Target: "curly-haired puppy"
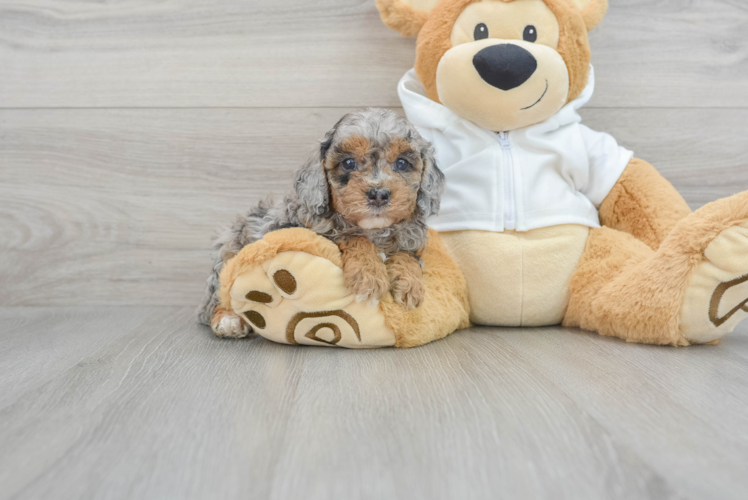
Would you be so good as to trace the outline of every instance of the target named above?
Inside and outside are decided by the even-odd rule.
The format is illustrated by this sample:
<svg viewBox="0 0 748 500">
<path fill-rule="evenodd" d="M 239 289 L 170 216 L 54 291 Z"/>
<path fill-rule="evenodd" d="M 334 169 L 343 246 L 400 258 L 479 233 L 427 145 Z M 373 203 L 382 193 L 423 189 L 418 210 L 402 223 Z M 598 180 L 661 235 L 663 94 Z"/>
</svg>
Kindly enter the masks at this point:
<svg viewBox="0 0 748 500">
<path fill-rule="evenodd" d="M 219 336 L 242 337 L 249 333 L 249 327 L 236 315 L 218 306 L 219 275 L 225 262 L 247 245 L 260 239 L 270 231 L 292 227 L 305 227 L 335 242 L 341 248 L 345 283 L 360 301 L 377 301 L 390 290 L 395 301 L 409 308 L 417 307 L 423 299 L 422 269 L 419 256 L 427 241 L 427 217 L 437 212 L 445 178 L 435 164 L 433 147 L 402 117 L 388 110 L 368 109 L 347 114 L 326 135 L 320 147 L 296 174 L 293 191 L 280 202 L 265 201 L 241 217 L 218 238 L 215 247 L 218 251 L 199 318 Z"/>
</svg>

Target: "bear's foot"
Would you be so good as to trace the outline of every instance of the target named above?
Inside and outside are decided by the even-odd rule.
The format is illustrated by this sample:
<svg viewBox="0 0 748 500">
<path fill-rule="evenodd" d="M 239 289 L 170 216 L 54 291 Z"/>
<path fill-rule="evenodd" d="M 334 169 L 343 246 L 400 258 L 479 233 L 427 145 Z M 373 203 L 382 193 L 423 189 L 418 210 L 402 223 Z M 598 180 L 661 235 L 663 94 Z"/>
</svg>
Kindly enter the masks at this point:
<svg viewBox="0 0 748 500">
<path fill-rule="evenodd" d="M 655 252 L 641 242 L 626 234 L 606 228 L 593 230 L 579 268 L 572 281 L 572 295 L 564 325 L 577 326 L 631 342 L 679 346 L 713 343 L 732 331 L 740 322 L 748 317 L 748 191 L 704 206 L 679 222 Z"/>
<path fill-rule="evenodd" d="M 736 226 L 730 227 L 721 233 L 710 243 L 704 252 L 704 260 L 693 269 L 689 286 L 686 291 L 680 317 L 680 332 L 691 343 L 709 343 L 717 340 L 734 330 L 739 323 L 748 317 L 748 221 Z"/>
<path fill-rule="evenodd" d="M 248 245 L 227 262 L 221 274 L 220 309 L 241 316 L 257 334 L 278 343 L 359 348 L 394 346 L 403 348 L 419 346 L 441 338 L 469 325 L 467 291 L 463 276 L 434 231 L 429 232 L 429 242 L 423 254 L 423 285 L 425 290 L 420 307 L 409 309 L 395 302 L 390 292 L 384 296 L 378 306 L 356 300 L 356 296 L 346 287 L 341 250 L 334 243 L 306 229 L 289 228 L 271 232 L 258 241 Z"/>
<path fill-rule="evenodd" d="M 227 263 L 232 279 L 227 288 L 231 310 L 245 319 L 255 333 L 278 343 L 359 348 L 391 346 L 395 344 L 395 336 L 385 323 L 385 318 L 379 307 L 372 304 L 357 302 L 355 296 L 345 286 L 343 271 L 339 263 L 330 260 L 340 253 L 334 244 L 312 234 L 288 232 L 270 236 L 250 246 L 237 257 L 240 261 Z M 291 237 L 297 234 L 323 246 L 323 251 L 308 245 L 295 245 Z M 283 242 L 278 248 L 273 246 L 276 241 Z"/>
</svg>

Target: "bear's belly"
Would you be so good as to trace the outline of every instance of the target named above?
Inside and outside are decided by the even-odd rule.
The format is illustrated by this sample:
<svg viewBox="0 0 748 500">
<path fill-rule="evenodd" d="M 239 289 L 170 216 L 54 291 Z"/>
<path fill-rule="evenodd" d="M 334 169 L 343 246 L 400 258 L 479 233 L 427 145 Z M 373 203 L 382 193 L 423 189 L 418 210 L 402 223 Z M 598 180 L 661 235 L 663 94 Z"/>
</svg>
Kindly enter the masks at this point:
<svg viewBox="0 0 748 500">
<path fill-rule="evenodd" d="M 589 227 L 577 225 L 562 225 L 524 232 L 506 231 L 502 233 L 470 230 L 440 233 L 440 237 L 463 272 L 467 282 L 471 311 L 470 318 L 473 323 L 480 325 L 505 326 L 545 326 L 561 324 L 569 302 L 569 282 L 581 259 L 589 233 Z"/>
</svg>

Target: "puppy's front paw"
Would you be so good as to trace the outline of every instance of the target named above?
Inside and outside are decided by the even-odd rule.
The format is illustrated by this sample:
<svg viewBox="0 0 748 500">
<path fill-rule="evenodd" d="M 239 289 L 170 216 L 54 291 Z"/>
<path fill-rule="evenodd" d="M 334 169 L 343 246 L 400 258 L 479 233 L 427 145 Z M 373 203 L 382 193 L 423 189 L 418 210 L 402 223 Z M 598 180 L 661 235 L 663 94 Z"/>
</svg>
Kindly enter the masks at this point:
<svg viewBox="0 0 748 500">
<path fill-rule="evenodd" d="M 362 266 L 354 265 L 350 265 L 344 266 L 345 286 L 355 295 L 358 302 L 367 302 L 378 303 L 381 299 L 389 290 L 389 281 L 386 268 L 380 260 L 379 265 L 366 265 Z"/>
<path fill-rule="evenodd" d="M 367 239 L 362 237 L 354 237 L 340 243 L 342 255 L 345 286 L 355 295 L 358 302 L 367 302 L 377 303 L 389 291 L 389 280 L 386 267 L 375 245 Z"/>
<path fill-rule="evenodd" d="M 395 255 L 387 261 L 387 265 L 388 277 L 390 281 L 390 289 L 394 301 L 408 309 L 414 309 L 422 304 L 425 292 L 423 281 L 423 273 L 419 262 L 413 257 L 407 254 L 401 253 Z"/>
<path fill-rule="evenodd" d="M 222 310 L 215 313 L 211 322 L 211 328 L 215 335 L 222 338 L 243 338 L 248 336 L 251 331 L 248 325 L 237 315 Z"/>
</svg>

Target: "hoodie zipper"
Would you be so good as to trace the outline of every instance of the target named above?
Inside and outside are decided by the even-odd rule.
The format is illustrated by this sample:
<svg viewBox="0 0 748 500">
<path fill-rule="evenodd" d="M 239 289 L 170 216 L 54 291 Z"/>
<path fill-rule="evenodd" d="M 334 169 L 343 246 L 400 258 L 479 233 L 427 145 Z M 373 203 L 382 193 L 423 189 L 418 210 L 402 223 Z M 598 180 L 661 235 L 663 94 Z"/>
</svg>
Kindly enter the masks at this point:
<svg viewBox="0 0 748 500">
<path fill-rule="evenodd" d="M 516 198 L 514 176 L 514 168 L 511 150 L 511 144 L 509 141 L 508 132 L 499 132 L 498 135 L 500 144 L 503 152 L 503 157 L 504 197 L 504 230 L 516 230 Z"/>
</svg>

